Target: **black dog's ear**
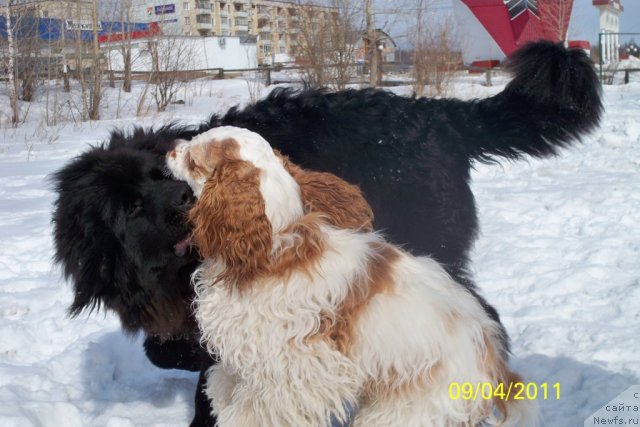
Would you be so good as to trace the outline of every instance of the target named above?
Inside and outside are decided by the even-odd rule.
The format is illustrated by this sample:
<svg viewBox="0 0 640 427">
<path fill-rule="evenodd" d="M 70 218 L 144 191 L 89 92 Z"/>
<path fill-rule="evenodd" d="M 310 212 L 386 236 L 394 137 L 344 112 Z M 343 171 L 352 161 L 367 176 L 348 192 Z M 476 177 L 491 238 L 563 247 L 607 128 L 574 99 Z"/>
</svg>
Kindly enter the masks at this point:
<svg viewBox="0 0 640 427">
<path fill-rule="evenodd" d="M 122 251 L 110 228 L 104 221 L 104 195 L 100 194 L 96 185 L 94 173 L 101 165 L 101 155 L 104 151 L 102 147 L 96 147 L 75 159 L 50 177 L 58 197 L 54 203 L 52 221 L 55 253 L 54 259 L 62 268 L 64 276 L 72 282 L 74 290 L 74 300 L 69 309 L 70 316 L 74 316 L 86 309 L 93 310 L 108 302 L 115 293 L 114 283 L 117 275 L 118 262 L 126 265 Z"/>
</svg>

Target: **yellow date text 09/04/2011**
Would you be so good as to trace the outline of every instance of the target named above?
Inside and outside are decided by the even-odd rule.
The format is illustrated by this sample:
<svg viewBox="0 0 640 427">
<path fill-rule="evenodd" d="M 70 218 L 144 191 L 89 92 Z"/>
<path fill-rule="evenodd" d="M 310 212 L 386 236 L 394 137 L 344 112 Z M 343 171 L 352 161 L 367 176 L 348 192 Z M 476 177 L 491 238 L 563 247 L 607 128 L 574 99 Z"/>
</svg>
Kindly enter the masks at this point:
<svg viewBox="0 0 640 427">
<path fill-rule="evenodd" d="M 517 382 L 506 384 L 501 383 L 495 384 L 487 382 L 477 383 L 465 382 L 461 383 L 453 382 L 449 386 L 449 397 L 453 400 L 475 400 L 479 399 L 488 400 L 496 399 L 507 400 L 534 400 L 538 399 L 547 400 L 560 400 L 560 384 L 558 382 L 551 384 L 545 382 L 540 384 L 529 382 L 530 383 Z"/>
</svg>

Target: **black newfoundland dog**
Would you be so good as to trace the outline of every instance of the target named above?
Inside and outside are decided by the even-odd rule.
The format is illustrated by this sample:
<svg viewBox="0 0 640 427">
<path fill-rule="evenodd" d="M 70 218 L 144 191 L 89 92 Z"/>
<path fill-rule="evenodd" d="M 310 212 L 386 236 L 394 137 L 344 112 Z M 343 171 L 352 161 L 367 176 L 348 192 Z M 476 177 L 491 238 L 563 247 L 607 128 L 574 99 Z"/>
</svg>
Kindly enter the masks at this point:
<svg viewBox="0 0 640 427">
<path fill-rule="evenodd" d="M 100 308 L 116 311 L 126 332 L 146 334 L 145 349 L 150 360 L 160 367 L 201 370 L 213 363 L 200 350 L 197 330 L 190 311 L 191 289 L 188 280 L 199 259 L 188 246 L 189 228 L 184 218 L 194 199 L 187 184 L 170 180 L 164 169 L 165 153 L 173 147 L 175 139 L 187 139 L 210 128 L 223 125 L 241 126 L 259 133 L 294 162 L 306 168 L 331 172 L 361 187 L 375 214 L 375 225 L 392 240 L 417 253 L 427 253 L 441 262 L 456 279 L 475 289 L 466 271 L 469 251 L 478 230 L 474 199 L 469 187 L 470 169 L 474 160 L 491 162 L 498 158 L 516 159 L 526 155 L 540 157 L 554 154 L 558 148 L 571 144 L 598 125 L 602 111 L 599 84 L 590 60 L 580 51 L 570 51 L 552 43 L 540 42 L 521 49 L 510 62 L 514 78 L 502 92 L 490 98 L 472 101 L 409 98 L 374 89 L 350 90 L 340 92 L 275 90 L 265 99 L 243 109 L 234 108 L 221 117 L 215 116 L 199 127 L 168 126 L 155 130 L 136 129 L 132 134 L 113 132 L 109 141 L 80 155 L 52 177 L 58 195 L 53 214 L 55 258 L 74 287 L 75 298 L 70 308 L 71 315 Z M 191 426 L 215 425 L 199 383 L 196 399 L 196 414 Z M 495 311 L 485 303 L 486 309 L 497 318 Z"/>
</svg>

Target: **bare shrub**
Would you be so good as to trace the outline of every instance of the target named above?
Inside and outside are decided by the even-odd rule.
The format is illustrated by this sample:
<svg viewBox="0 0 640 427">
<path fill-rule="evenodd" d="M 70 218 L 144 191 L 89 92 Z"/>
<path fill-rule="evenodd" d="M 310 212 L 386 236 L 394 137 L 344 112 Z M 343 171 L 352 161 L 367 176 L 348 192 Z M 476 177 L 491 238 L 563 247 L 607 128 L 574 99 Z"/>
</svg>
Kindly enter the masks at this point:
<svg viewBox="0 0 640 427">
<path fill-rule="evenodd" d="M 429 95 L 434 96 L 442 96 L 447 94 L 450 81 L 453 76 L 459 62 L 459 58 L 455 53 L 456 39 L 452 17 L 435 16 L 428 13 L 430 0 L 418 0 L 415 23 L 412 33 L 411 42 L 413 49 L 413 74 L 414 80 L 413 89 L 417 96 Z"/>
</svg>

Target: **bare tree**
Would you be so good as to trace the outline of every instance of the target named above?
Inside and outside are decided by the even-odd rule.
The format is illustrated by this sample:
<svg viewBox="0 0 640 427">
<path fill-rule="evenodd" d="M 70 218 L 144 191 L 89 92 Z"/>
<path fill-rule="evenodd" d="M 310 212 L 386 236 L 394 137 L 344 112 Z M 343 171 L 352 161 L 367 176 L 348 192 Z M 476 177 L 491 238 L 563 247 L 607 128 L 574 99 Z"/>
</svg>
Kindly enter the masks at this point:
<svg viewBox="0 0 640 427">
<path fill-rule="evenodd" d="M 102 15 L 111 21 L 120 23 L 120 32 L 111 34 L 108 41 L 117 43 L 117 47 L 120 57 L 117 63 L 122 66 L 123 78 L 122 90 L 127 93 L 131 93 L 132 77 L 132 45 L 131 24 L 132 0 L 106 0 L 101 1 L 102 9 Z M 109 55 L 109 64 L 113 58 L 113 55 Z"/>
<path fill-rule="evenodd" d="M 325 67 L 328 62 L 327 57 L 329 32 L 326 27 L 326 21 L 322 12 L 308 1 L 304 0 L 300 0 L 296 9 L 296 15 L 299 28 L 298 49 L 300 61 L 306 76 L 305 80 L 310 87 L 321 87 L 327 85 L 327 79 L 325 75 Z"/>
<path fill-rule="evenodd" d="M 97 0 L 93 0 L 92 17 L 92 65 L 91 70 L 92 74 L 91 78 L 92 78 L 89 95 L 89 109 L 88 118 L 91 120 L 99 120 L 100 116 L 99 108 L 102 96 L 102 69 L 101 60 L 102 56 L 100 52 L 98 37 L 99 24 L 98 15 L 98 7 Z"/>
<path fill-rule="evenodd" d="M 188 36 L 170 35 L 160 36 L 149 40 L 149 48 L 151 63 L 151 83 L 156 84 L 152 94 L 159 112 L 165 111 L 166 107 L 173 101 L 175 96 L 184 85 L 188 74 L 188 70 L 193 69 L 193 66 L 197 52 L 189 40 Z"/>
<path fill-rule="evenodd" d="M 372 0 L 366 0 L 365 7 L 366 31 L 365 56 L 369 59 L 370 86 L 375 87 L 379 86 L 380 82 L 379 63 L 379 59 L 377 45 L 377 32 L 375 27 Z"/>
<path fill-rule="evenodd" d="M 248 71 L 243 74 L 243 79 L 245 80 L 249 97 L 249 103 L 252 104 L 256 103 L 260 96 L 263 85 L 262 85 L 260 76 L 260 72 L 252 71 Z M 245 55 L 247 59 L 247 64 L 249 64 L 249 68 L 256 68 L 257 57 L 251 50 L 247 49 L 245 51 Z M 270 72 L 267 68 L 266 72 Z"/>
<path fill-rule="evenodd" d="M 64 24 L 62 24 L 61 31 L 61 43 L 62 65 L 63 89 L 65 93 L 69 93 L 70 91 L 69 66 L 67 58 L 67 45 Z"/>
<path fill-rule="evenodd" d="M 102 0 L 100 3 L 102 8 L 101 13 L 106 20 L 114 22 L 119 22 L 119 31 L 108 34 L 106 51 L 108 67 L 111 71 L 110 78 L 117 71 L 121 71 L 123 81 L 121 89 L 125 92 L 130 93 L 132 88 L 132 74 L 137 58 L 134 54 L 132 33 L 133 29 L 132 22 L 132 0 Z"/>
<path fill-rule="evenodd" d="M 76 109 L 78 109 L 80 121 L 87 121 L 89 117 L 89 93 L 88 84 L 86 80 L 88 76 L 86 71 L 87 69 L 86 62 L 89 55 L 86 51 L 86 46 L 82 39 L 81 30 L 79 26 L 72 29 L 74 30 L 74 44 L 73 48 L 71 66 L 77 79 L 80 90 L 80 99 L 78 103 L 76 103 Z"/>
<path fill-rule="evenodd" d="M 418 0 L 416 11 L 415 23 L 411 31 L 410 41 L 413 48 L 413 57 L 414 91 L 418 96 L 422 96 L 427 85 L 430 91 L 429 95 L 441 96 L 445 94 L 448 88 L 448 84 L 456 68 L 457 59 L 455 54 L 456 38 L 454 31 L 454 27 L 451 16 L 446 16 L 431 14 L 429 12 L 431 0 Z"/>
<path fill-rule="evenodd" d="M 307 84 L 312 87 L 321 87 L 332 83 L 339 88 L 345 87 L 354 71 L 353 64 L 355 60 L 355 46 L 359 32 L 357 28 L 359 15 L 355 0 L 331 0 L 326 7 L 319 7 L 306 0 L 300 0 L 297 4 L 296 12 L 299 34 L 297 50 L 306 75 Z"/>
<path fill-rule="evenodd" d="M 547 0 L 538 2 L 539 11 L 543 28 L 543 38 L 558 42 L 565 41 L 567 34 L 567 30 L 572 11 L 573 0 Z"/>
<path fill-rule="evenodd" d="M 6 24 L 7 37 L 8 41 L 7 63 L 8 85 L 11 110 L 11 122 L 13 126 L 17 125 L 19 120 L 18 97 L 16 88 L 15 73 L 16 70 L 15 65 L 15 49 L 13 37 L 13 29 L 11 21 L 11 0 L 7 0 L 5 8 Z"/>
<path fill-rule="evenodd" d="M 42 63 L 37 13 L 35 9 L 22 7 L 19 11 L 15 9 L 16 3 L 8 2 L 13 3 L 12 13 L 12 17 L 14 52 L 14 63 L 16 74 L 16 79 L 20 84 L 20 92 L 18 95 L 21 100 L 28 102 L 33 101 Z"/>
<path fill-rule="evenodd" d="M 425 85 L 429 82 L 428 69 L 428 52 L 429 40 L 426 29 L 427 27 L 426 19 L 427 11 L 427 0 L 418 0 L 418 6 L 416 10 L 416 18 L 414 26 L 411 31 L 412 36 L 410 39 L 413 49 L 413 72 L 414 82 L 413 87 L 414 91 L 418 96 L 422 96 Z"/>
<path fill-rule="evenodd" d="M 130 93 L 132 84 L 132 45 L 131 32 L 129 27 L 131 22 L 131 0 L 122 0 L 120 17 L 121 27 L 124 37 L 121 49 L 122 59 L 123 57 L 123 84 L 122 88 L 124 92 Z"/>
<path fill-rule="evenodd" d="M 356 44 L 360 35 L 362 26 L 362 19 L 356 0 L 332 0 L 332 6 L 334 10 L 331 14 L 328 28 L 329 32 L 330 56 L 331 67 L 330 81 L 340 90 L 344 89 L 355 72 L 354 64 L 355 62 Z"/>
</svg>

